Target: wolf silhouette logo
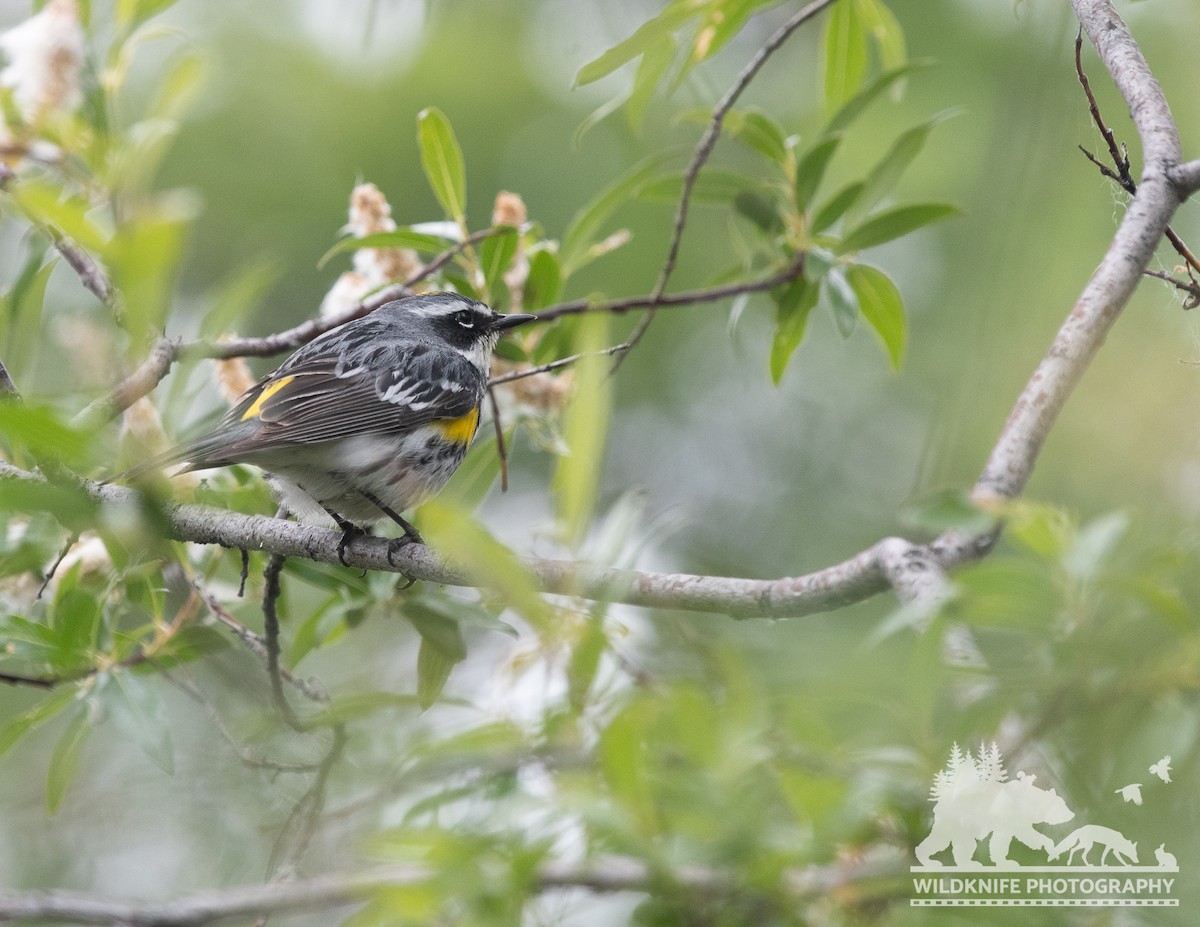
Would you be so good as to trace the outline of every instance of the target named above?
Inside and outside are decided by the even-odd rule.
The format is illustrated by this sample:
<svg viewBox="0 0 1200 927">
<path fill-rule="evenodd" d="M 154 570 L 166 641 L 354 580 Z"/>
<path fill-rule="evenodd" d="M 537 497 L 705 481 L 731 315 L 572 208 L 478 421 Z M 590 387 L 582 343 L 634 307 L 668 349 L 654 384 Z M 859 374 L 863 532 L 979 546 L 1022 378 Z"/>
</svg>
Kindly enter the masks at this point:
<svg viewBox="0 0 1200 927">
<path fill-rule="evenodd" d="M 1035 785 L 1036 776 L 1018 772 L 1016 780 L 1009 780 L 996 743 L 989 748 L 981 744 L 977 756 L 954 745 L 946 768 L 937 774 L 932 787 L 933 823 L 930 834 L 916 849 L 917 858 L 924 867 L 939 867 L 941 863 L 931 857 L 950 847 L 955 866 L 963 868 L 983 868 L 984 864 L 973 859 L 977 841 L 990 836 L 988 848 L 994 867 L 1015 867 L 1019 865 L 1007 857 L 1013 838 L 1032 849 L 1052 852 L 1056 842 L 1036 829 L 1039 824 L 1060 824 L 1072 819 L 1074 814 L 1054 789 L 1045 789 Z"/>
</svg>

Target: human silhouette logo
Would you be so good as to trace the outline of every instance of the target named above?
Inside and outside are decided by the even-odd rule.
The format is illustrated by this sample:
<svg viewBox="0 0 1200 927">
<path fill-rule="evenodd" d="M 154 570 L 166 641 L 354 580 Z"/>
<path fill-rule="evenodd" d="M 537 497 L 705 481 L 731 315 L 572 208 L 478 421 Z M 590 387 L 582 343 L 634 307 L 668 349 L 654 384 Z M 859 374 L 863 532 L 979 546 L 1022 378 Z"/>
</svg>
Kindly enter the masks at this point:
<svg viewBox="0 0 1200 927">
<path fill-rule="evenodd" d="M 1065 797 L 1022 770 L 1010 777 L 997 744 L 981 745 L 975 754 L 954 744 L 945 768 L 936 774 L 930 792 L 932 823 L 929 833 L 914 850 L 919 865 L 913 867 L 914 905 L 1061 906 L 1178 906 L 1171 894 L 1176 879 L 1160 874 L 1179 872 L 1177 859 L 1162 842 L 1141 861 L 1137 841 L 1114 827 L 1079 820 Z M 1171 782 L 1169 755 L 1149 768 L 1159 788 Z M 1124 800 L 1142 806 L 1141 783 L 1132 783 L 1112 790 Z M 1019 844 L 1033 852 L 1016 851 Z M 1064 834 L 1068 823 L 1076 826 Z"/>
</svg>

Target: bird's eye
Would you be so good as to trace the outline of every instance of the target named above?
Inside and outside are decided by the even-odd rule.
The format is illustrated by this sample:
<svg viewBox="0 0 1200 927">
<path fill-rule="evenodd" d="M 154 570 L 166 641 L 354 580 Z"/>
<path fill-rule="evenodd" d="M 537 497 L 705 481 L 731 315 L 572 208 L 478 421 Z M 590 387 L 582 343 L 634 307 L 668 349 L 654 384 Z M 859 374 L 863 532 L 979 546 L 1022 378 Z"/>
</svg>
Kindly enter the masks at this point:
<svg viewBox="0 0 1200 927">
<path fill-rule="evenodd" d="M 473 329 L 475 326 L 475 321 L 474 314 L 467 310 L 461 310 L 453 314 L 453 318 L 456 323 L 467 329 Z"/>
</svg>

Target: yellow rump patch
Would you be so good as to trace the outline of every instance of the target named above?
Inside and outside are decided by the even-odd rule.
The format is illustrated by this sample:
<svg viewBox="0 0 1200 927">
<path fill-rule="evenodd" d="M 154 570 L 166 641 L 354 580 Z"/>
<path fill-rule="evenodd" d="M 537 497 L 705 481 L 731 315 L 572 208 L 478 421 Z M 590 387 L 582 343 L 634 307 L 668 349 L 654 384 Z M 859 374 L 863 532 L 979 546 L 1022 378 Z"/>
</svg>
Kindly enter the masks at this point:
<svg viewBox="0 0 1200 927">
<path fill-rule="evenodd" d="M 441 420 L 434 423 L 445 439 L 451 442 L 462 444 L 470 443 L 474 436 L 478 426 L 479 418 L 479 408 L 475 407 L 462 417 L 446 420 Z"/>
<path fill-rule="evenodd" d="M 287 376 L 265 387 L 252 404 L 242 416 L 241 421 L 246 421 L 258 417 L 261 413 L 263 407 L 267 400 L 294 380 L 295 376 Z"/>
</svg>

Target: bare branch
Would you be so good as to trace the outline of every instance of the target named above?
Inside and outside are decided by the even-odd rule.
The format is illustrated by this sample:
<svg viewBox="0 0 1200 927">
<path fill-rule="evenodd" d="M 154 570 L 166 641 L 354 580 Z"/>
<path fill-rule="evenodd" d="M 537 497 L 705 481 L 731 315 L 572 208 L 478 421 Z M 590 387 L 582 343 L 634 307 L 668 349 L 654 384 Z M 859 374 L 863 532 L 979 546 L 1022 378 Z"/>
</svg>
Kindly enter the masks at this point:
<svg viewBox="0 0 1200 927">
<path fill-rule="evenodd" d="M 85 287 L 90 291 L 105 305 L 114 309 L 117 303 L 116 292 L 106 272 L 92 256 L 67 236 L 52 228 L 47 228 L 57 250 L 76 273 Z"/>
<path fill-rule="evenodd" d="M 309 879 L 200 892 L 168 902 L 132 901 L 76 892 L 0 893 L 0 920 L 63 921 L 85 924 L 120 924 L 124 927 L 195 927 L 230 918 L 318 910 L 363 903 L 370 892 L 419 885 L 436 874 L 424 866 L 397 864 L 354 873 L 325 875 Z M 636 860 L 623 857 L 606 857 L 580 865 L 547 862 L 531 878 L 531 889 L 540 893 L 576 888 L 598 893 L 653 891 L 661 882 L 661 873 Z M 906 862 L 898 855 L 859 863 L 784 872 L 781 879 L 784 892 L 794 901 L 852 888 L 858 882 L 899 877 L 907 872 Z M 680 867 L 671 873 L 672 882 L 692 892 L 713 896 L 746 889 L 719 871 L 701 866 Z"/>
<path fill-rule="evenodd" d="M 1017 402 L 973 492 L 977 499 L 1012 498 L 1020 494 L 1032 472 L 1036 457 L 1058 415 L 1136 287 L 1182 198 L 1170 174 L 1180 162 L 1181 149 L 1178 133 L 1165 99 L 1128 29 L 1107 0 L 1072 0 L 1075 12 L 1130 109 L 1145 155 L 1145 165 L 1139 188 L 1123 218 L 1108 250 Z"/>
<path fill-rule="evenodd" d="M 652 321 L 658 305 L 676 265 L 690 206 L 692 193 L 700 172 L 714 149 L 721 132 L 724 119 L 733 106 L 767 61 L 799 27 L 837 0 L 814 0 L 798 11 L 773 33 L 744 68 L 734 83 L 714 108 L 707 128 L 697 145 L 691 161 L 685 171 L 668 253 L 651 294 L 647 312 L 624 344 L 614 365 L 614 370 L 644 335 Z"/>
<path fill-rule="evenodd" d="M 97 425 L 116 417 L 140 399 L 152 392 L 167 374 L 178 356 L 182 343 L 181 339 L 169 339 L 164 337 L 156 340 L 145 360 L 127 377 L 120 382 L 106 395 L 92 402 L 75 416 L 74 424 L 82 426 Z"/>
</svg>

